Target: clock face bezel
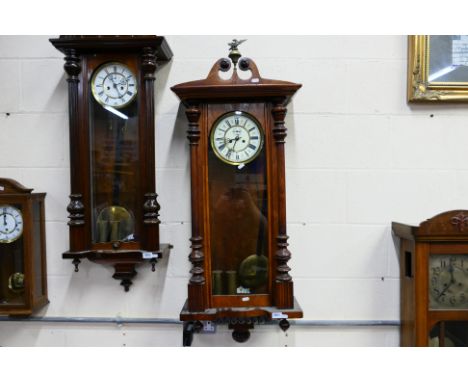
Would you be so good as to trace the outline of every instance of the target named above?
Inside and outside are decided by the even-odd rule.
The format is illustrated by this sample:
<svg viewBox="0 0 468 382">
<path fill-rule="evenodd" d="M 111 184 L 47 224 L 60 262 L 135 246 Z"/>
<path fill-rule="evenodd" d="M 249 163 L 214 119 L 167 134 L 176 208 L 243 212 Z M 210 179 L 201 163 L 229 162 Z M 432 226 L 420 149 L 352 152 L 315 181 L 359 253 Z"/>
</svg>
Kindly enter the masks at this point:
<svg viewBox="0 0 468 382">
<path fill-rule="evenodd" d="M 237 166 L 241 165 L 245 165 L 252 162 L 259 156 L 262 151 L 264 144 L 265 138 L 265 134 L 263 128 L 258 119 L 248 112 L 238 110 L 225 113 L 218 117 L 213 124 L 210 133 L 210 144 L 213 151 L 216 156 L 222 161 L 227 164 Z M 237 116 L 245 118 L 253 123 L 256 127 L 259 132 L 259 144 L 254 154 L 246 160 L 230 160 L 223 156 L 221 152 L 218 149 L 215 144 L 215 135 L 218 127 L 226 120 L 232 116 Z M 226 131 L 230 130 L 233 127 L 229 127 Z"/>
<path fill-rule="evenodd" d="M 0 220 L 3 213 L 4 215 L 3 209 L 7 208 L 12 209 L 16 212 L 17 212 L 19 217 L 21 221 L 21 228 L 19 232 L 15 233 L 15 237 L 8 239 L 3 239 L 0 235 L 0 243 L 5 244 L 9 244 L 14 242 L 21 238 L 23 233 L 24 227 L 24 222 L 23 215 L 20 209 L 9 204 L 2 204 L 4 205 L 0 205 Z M 15 229 L 18 224 L 15 218 Z M 15 232 L 14 230 L 13 233 Z"/>
<path fill-rule="evenodd" d="M 428 262 L 428 306 L 430 311 L 468 311 L 468 254 L 429 253 Z M 438 301 L 437 297 L 443 297 L 448 301 Z M 462 259 L 462 266 L 453 264 Z M 451 303 L 452 298 L 458 299 L 458 301 Z M 453 288 L 459 289 L 454 293 Z M 436 292 L 439 296 L 434 296 Z"/>
<path fill-rule="evenodd" d="M 138 81 L 137 77 L 131 68 L 127 65 L 121 62 L 117 61 L 108 61 L 98 66 L 94 71 L 91 78 L 90 84 L 91 90 L 93 97 L 100 105 L 105 106 L 111 107 L 117 109 L 121 109 L 126 107 L 134 101 L 137 96 L 139 92 Z M 117 65 L 123 67 L 130 73 L 134 80 L 135 86 L 135 90 L 133 94 L 126 102 L 119 105 L 115 105 L 107 103 L 100 98 L 96 88 L 96 80 L 99 73 L 107 67 L 115 66 L 113 65 Z"/>
</svg>

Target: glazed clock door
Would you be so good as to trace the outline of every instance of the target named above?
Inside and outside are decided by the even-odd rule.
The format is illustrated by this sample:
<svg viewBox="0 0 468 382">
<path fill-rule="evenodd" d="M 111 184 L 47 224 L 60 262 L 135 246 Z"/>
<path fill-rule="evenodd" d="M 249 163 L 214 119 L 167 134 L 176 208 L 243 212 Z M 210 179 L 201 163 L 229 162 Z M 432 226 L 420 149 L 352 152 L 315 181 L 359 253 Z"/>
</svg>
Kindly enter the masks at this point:
<svg viewBox="0 0 468 382">
<path fill-rule="evenodd" d="M 264 140 L 270 136 L 264 129 L 265 104 L 247 104 L 245 105 L 210 105 L 208 111 L 209 121 L 207 125 L 210 129 L 206 135 L 210 137 L 208 148 L 208 173 L 209 217 L 211 265 L 211 289 L 214 307 L 252 305 L 259 306 L 270 306 L 270 276 L 269 261 L 271 250 L 271 238 L 269 226 L 269 180 L 267 175 L 268 155 Z"/>
<path fill-rule="evenodd" d="M 139 242 L 142 227 L 137 223 L 142 220 L 139 206 L 143 205 L 140 184 L 140 137 L 138 115 L 138 80 L 135 75 L 137 62 L 134 58 L 124 61 L 104 61 L 100 56 L 94 60 L 90 59 L 89 65 L 91 77 L 89 93 L 89 126 L 91 182 L 91 193 L 90 204 L 92 221 L 91 234 L 93 244 Z"/>
<path fill-rule="evenodd" d="M 430 316 L 429 325 L 428 345 L 442 347 L 464 347 L 468 346 L 468 322 L 466 319 L 468 311 L 468 254 L 465 247 L 454 245 L 446 251 L 440 252 L 436 251 L 429 253 L 428 260 L 428 296 Z"/>
</svg>

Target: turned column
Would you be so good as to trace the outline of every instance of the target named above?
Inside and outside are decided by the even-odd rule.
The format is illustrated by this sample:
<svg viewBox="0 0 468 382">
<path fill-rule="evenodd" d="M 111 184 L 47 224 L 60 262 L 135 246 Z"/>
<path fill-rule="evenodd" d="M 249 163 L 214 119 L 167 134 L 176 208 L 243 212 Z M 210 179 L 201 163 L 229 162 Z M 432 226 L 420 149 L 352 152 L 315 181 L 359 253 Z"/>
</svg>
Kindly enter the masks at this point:
<svg viewBox="0 0 468 382">
<path fill-rule="evenodd" d="M 154 74 L 157 68 L 156 49 L 149 47 L 145 47 L 142 51 L 141 62 L 143 87 L 144 87 L 145 100 L 140 110 L 140 118 L 143 118 L 140 139 L 141 140 L 140 147 L 144 154 L 145 165 L 150 169 L 155 169 L 155 126 L 154 103 L 154 84 L 155 78 Z M 159 251 L 159 214 L 160 206 L 157 200 L 155 171 L 146 171 L 145 177 L 142 181 L 144 195 L 143 206 L 143 222 L 145 227 L 143 241 L 143 245 L 146 250 Z"/>
<path fill-rule="evenodd" d="M 200 136 L 199 121 L 201 112 L 198 106 L 191 106 L 185 111 L 189 122 L 187 134 L 190 146 L 191 174 L 191 203 L 192 223 L 191 252 L 188 258 L 192 264 L 191 275 L 188 287 L 188 309 L 191 311 L 202 311 L 206 308 L 205 281 L 205 257 L 203 251 L 203 239 L 202 235 L 203 219 L 202 208 L 203 200 L 202 185 L 203 176 L 200 170 Z"/>
<path fill-rule="evenodd" d="M 293 308 L 294 304 L 292 278 L 289 273 L 291 269 L 287 264 L 291 257 L 291 253 L 288 249 L 288 242 L 286 215 L 285 164 L 285 140 L 287 133 L 284 121 L 287 113 L 287 109 L 283 104 L 278 102 L 273 105 L 272 114 L 274 122 L 273 133 L 276 149 L 277 181 L 278 189 L 277 193 L 278 197 L 277 203 L 278 209 L 278 231 L 276 239 L 276 245 L 275 258 L 276 262 L 275 275 L 275 291 L 274 295 L 275 305 L 278 308 Z"/>
<path fill-rule="evenodd" d="M 80 80 L 80 75 L 82 68 L 80 59 L 75 49 L 66 49 L 64 60 L 65 60 L 64 69 L 68 76 L 67 81 L 68 85 L 69 105 L 70 158 L 70 163 L 83 163 L 82 158 L 84 154 L 78 150 L 74 150 L 72 146 L 74 142 L 79 141 L 80 137 L 81 120 L 79 110 L 80 106 L 79 102 Z M 70 231 L 70 251 L 76 252 L 81 251 L 86 249 L 86 242 L 85 237 L 86 233 L 84 228 L 86 216 L 85 215 L 85 207 L 83 203 L 83 190 L 78 169 L 74 166 L 70 166 L 71 191 L 70 202 L 67 207 L 69 221 L 68 223 Z"/>
</svg>

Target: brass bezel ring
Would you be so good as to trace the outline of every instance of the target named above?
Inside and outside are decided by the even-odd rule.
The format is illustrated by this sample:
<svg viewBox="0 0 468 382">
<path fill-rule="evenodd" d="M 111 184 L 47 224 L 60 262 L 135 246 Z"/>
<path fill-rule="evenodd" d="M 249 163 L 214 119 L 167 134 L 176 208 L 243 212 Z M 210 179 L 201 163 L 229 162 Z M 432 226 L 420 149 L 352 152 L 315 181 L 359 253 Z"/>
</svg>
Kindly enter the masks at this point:
<svg viewBox="0 0 468 382">
<path fill-rule="evenodd" d="M 136 98 L 139 91 L 138 79 L 134 72 L 125 64 L 121 62 L 115 61 L 109 61 L 111 62 L 106 62 L 98 66 L 94 71 L 90 83 L 91 87 L 91 91 L 94 98 L 100 105 L 112 107 L 116 109 L 120 109 L 125 107 L 132 103 L 135 98 Z M 128 101 L 121 105 L 114 105 L 108 104 L 99 99 L 95 85 L 96 78 L 98 73 L 105 67 L 114 65 L 116 64 L 125 67 L 131 74 L 135 79 L 135 92 L 131 98 Z"/>
<path fill-rule="evenodd" d="M 231 111 L 223 114 L 216 119 L 212 126 L 210 133 L 210 143 L 213 151 L 216 156 L 222 161 L 227 164 L 237 166 L 242 164 L 244 165 L 249 163 L 255 160 L 259 156 L 262 151 L 264 144 L 264 135 L 263 127 L 258 120 L 258 119 L 249 113 L 241 111 Z M 214 144 L 214 136 L 216 129 L 224 119 L 225 119 L 233 115 L 242 116 L 253 121 L 257 126 L 260 133 L 260 144 L 256 153 L 252 157 L 245 161 L 232 161 L 225 158 L 221 155 Z"/>
</svg>

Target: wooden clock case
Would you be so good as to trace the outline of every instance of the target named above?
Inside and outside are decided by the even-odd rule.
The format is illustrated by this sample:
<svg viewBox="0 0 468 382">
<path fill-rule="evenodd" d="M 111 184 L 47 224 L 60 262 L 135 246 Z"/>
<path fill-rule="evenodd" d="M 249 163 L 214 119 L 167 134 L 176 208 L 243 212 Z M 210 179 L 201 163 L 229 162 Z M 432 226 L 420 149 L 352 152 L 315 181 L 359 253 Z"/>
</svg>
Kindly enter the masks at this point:
<svg viewBox="0 0 468 382">
<path fill-rule="evenodd" d="M 20 238 L 11 243 L 0 243 L 0 315 L 23 316 L 28 316 L 48 303 L 46 253 L 45 230 L 45 210 L 44 205 L 45 193 L 32 193 L 33 190 L 25 187 L 16 181 L 8 178 L 0 178 L 0 205 L 11 205 L 20 210 L 23 218 L 23 232 Z M 19 291 L 15 291 L 11 286 L 11 275 L 18 271 L 24 275 L 24 287 Z"/>
<path fill-rule="evenodd" d="M 68 76 L 70 151 L 71 195 L 67 210 L 69 214 L 70 249 L 63 254 L 63 259 L 72 259 L 76 271 L 81 260 L 86 259 L 98 263 L 113 265 L 115 270 L 113 277 L 121 281 L 121 285 L 128 291 L 136 272 L 135 265 L 150 260 L 153 272 L 157 260 L 169 252 L 169 245 L 159 243 L 159 206 L 155 189 L 154 104 L 154 73 L 159 64 L 169 61 L 173 53 L 163 36 L 62 36 L 49 41 L 65 55 L 64 68 Z M 136 74 L 138 85 L 137 105 L 138 131 L 138 170 L 140 175 L 133 186 L 139 208 L 135 208 L 135 224 L 140 232 L 137 240 L 128 242 L 118 241 L 103 243 L 92 241 L 91 181 L 90 104 L 91 93 L 90 82 L 93 72 L 103 63 L 116 60 L 126 65 Z"/>
<path fill-rule="evenodd" d="M 171 88 L 185 105 L 188 122 L 187 135 L 190 147 L 192 224 L 191 251 L 189 258 L 192 264 L 191 275 L 188 287 L 188 298 L 180 314 L 180 319 L 185 322 L 184 345 L 190 346 L 194 333 L 200 329 L 202 321 L 228 323 L 233 332 L 233 338 L 240 343 L 246 341 L 254 324 L 278 319 L 283 330 L 289 327 L 288 318 L 301 318 L 303 313 L 293 294 L 293 283 L 288 264 L 291 254 L 288 249 L 288 236 L 286 230 L 285 157 L 284 149 L 286 134 L 285 119 L 288 101 L 302 85 L 290 82 L 265 79 L 261 77 L 254 61 L 241 56 L 236 48 L 232 48 L 229 57 L 220 59 L 215 63 L 206 79 L 179 84 Z M 264 147 L 265 152 L 268 204 L 268 291 L 261 294 L 243 295 L 214 295 L 212 278 L 213 262 L 212 233 L 214 228 L 210 218 L 210 189 L 211 179 L 209 174 L 208 151 L 210 143 L 210 129 L 217 118 L 226 113 L 238 110 L 249 113 L 263 126 L 265 138 Z M 228 79 L 220 78 L 220 72 L 227 72 L 233 67 L 232 77 Z M 250 72 L 252 77 L 246 79 L 240 78 L 238 70 Z"/>
<path fill-rule="evenodd" d="M 467 334 L 464 341 L 468 341 L 468 310 L 456 309 L 431 309 L 429 305 L 429 289 L 430 285 L 429 268 L 429 257 L 433 254 L 464 255 L 468 254 L 468 210 L 454 210 L 441 213 L 423 222 L 418 226 L 412 226 L 399 223 L 392 223 L 393 234 L 400 239 L 400 277 L 401 319 L 400 340 L 401 346 L 431 346 L 429 339 L 431 332 L 439 325 L 437 345 L 444 346 L 445 340 L 445 325 L 457 324 Z"/>
</svg>

